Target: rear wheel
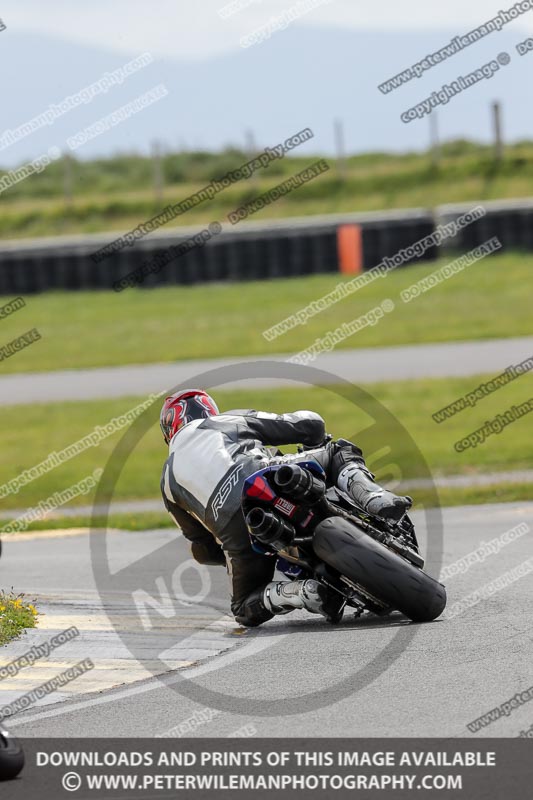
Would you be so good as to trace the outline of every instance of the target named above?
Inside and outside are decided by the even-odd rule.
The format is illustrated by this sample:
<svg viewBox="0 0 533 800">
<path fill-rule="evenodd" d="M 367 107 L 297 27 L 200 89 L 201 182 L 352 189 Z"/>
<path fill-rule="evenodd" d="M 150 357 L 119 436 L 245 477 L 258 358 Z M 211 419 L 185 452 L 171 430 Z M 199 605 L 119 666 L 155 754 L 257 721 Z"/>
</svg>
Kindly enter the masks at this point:
<svg viewBox="0 0 533 800">
<path fill-rule="evenodd" d="M 20 773 L 24 765 L 24 754 L 21 746 L 15 737 L 8 733 L 0 727 L 0 781 L 13 779 Z"/>
<path fill-rule="evenodd" d="M 422 622 L 434 620 L 442 613 L 446 605 L 446 591 L 444 586 L 357 528 L 342 517 L 331 517 L 319 524 L 315 530 L 313 541 L 313 547 L 316 555 L 351 581 L 360 585 L 371 594 L 388 605 L 404 614 L 413 621 Z"/>
</svg>

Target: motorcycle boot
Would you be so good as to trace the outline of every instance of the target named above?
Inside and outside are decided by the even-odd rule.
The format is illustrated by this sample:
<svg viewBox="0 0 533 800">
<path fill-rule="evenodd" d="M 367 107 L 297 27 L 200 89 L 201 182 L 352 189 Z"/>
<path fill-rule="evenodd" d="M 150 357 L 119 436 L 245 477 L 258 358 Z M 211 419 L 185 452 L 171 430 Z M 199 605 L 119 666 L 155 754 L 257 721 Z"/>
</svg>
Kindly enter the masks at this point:
<svg viewBox="0 0 533 800">
<path fill-rule="evenodd" d="M 399 496 L 385 489 L 375 482 L 373 475 L 362 462 L 352 462 L 343 468 L 338 475 L 337 484 L 340 489 L 354 499 L 366 512 L 386 520 L 399 521 L 412 506 L 412 499 L 408 496 Z"/>
<path fill-rule="evenodd" d="M 268 584 L 264 590 L 263 599 L 264 606 L 273 614 L 284 614 L 296 609 L 304 609 L 312 613 L 320 614 L 332 622 L 339 622 L 342 617 L 345 603 L 345 599 L 338 593 L 330 590 L 313 579 L 296 581 L 275 581 Z"/>
</svg>

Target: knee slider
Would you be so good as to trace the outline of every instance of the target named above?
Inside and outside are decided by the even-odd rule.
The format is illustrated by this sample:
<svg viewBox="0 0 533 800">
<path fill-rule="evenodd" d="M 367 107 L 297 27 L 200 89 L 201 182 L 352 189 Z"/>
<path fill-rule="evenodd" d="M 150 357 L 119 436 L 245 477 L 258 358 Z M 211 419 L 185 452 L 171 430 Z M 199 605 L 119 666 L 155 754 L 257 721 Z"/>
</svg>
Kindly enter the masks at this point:
<svg viewBox="0 0 533 800">
<path fill-rule="evenodd" d="M 237 613 L 235 614 L 235 618 L 238 623 L 248 627 L 255 627 L 270 619 L 274 616 L 266 607 L 263 600 L 264 592 L 264 586 L 249 595 L 241 606 Z"/>
</svg>

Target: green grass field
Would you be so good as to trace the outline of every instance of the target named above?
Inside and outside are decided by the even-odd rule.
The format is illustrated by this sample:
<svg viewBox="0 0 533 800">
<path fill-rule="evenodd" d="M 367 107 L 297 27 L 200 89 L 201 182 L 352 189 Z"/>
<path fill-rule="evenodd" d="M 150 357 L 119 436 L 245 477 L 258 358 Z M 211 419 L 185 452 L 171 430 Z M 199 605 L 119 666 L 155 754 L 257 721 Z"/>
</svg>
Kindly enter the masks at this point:
<svg viewBox="0 0 533 800">
<path fill-rule="evenodd" d="M 397 307 L 374 327 L 366 328 L 338 345 L 339 349 L 518 336 L 533 334 L 530 291 L 531 265 L 529 257 L 518 254 L 504 254 L 482 260 L 405 306 L 400 299 L 400 291 L 453 258 L 393 271 L 270 343 L 262 336 L 262 332 L 332 290 L 342 278 L 338 273 L 293 279 L 235 284 L 230 283 L 153 289 L 134 289 L 121 292 L 53 292 L 26 297 L 27 306 L 0 322 L 0 345 L 36 326 L 43 339 L 1 363 L 1 373 L 84 368 L 200 358 L 293 353 L 307 347 L 330 330 L 365 313 L 389 297 Z"/>
<path fill-rule="evenodd" d="M 235 148 L 219 153 L 194 152 L 169 154 L 162 160 L 166 187 L 162 201 L 154 198 L 152 162 L 146 157 L 131 155 L 91 161 L 70 161 L 69 169 L 72 199 L 64 198 L 65 164 L 59 161 L 12 187 L 3 197 L 3 211 L 0 221 L 0 238 L 40 236 L 128 229 L 157 213 L 169 202 L 177 203 L 205 186 L 210 180 L 219 178 L 250 160 L 249 155 Z M 327 158 L 332 169 L 317 180 L 284 197 L 255 216 L 259 220 L 307 215 L 413 207 L 431 208 L 440 204 L 531 196 L 531 183 L 533 175 L 533 142 L 521 142 L 509 145 L 502 163 L 494 162 L 491 148 L 468 141 L 454 141 L 443 144 L 440 165 L 433 165 L 427 153 L 367 153 L 348 157 L 342 180 L 335 158 Z M 177 224 L 194 225 L 224 219 L 229 212 L 307 166 L 322 156 L 300 156 L 297 150 L 256 173 L 253 179 L 240 181 L 186 214 Z"/>
<path fill-rule="evenodd" d="M 307 407 L 324 415 L 328 429 L 335 437 L 344 436 L 362 442 L 370 465 L 378 475 L 388 475 L 388 461 L 394 462 L 404 479 L 425 477 L 420 458 L 425 460 L 433 475 L 462 474 L 529 468 L 532 462 L 531 419 L 524 417 L 508 427 L 499 435 L 493 435 L 483 445 L 460 454 L 454 450 L 453 445 L 497 414 L 533 396 L 533 375 L 524 375 L 470 409 L 439 425 L 432 420 L 431 414 L 479 384 L 480 378 L 415 381 L 370 385 L 364 389 L 389 410 L 397 424 L 375 414 L 375 408 L 366 402 L 361 405 L 338 395 L 332 388 L 286 389 L 257 392 L 215 392 L 222 409 L 250 407 L 279 412 Z M 21 408 L 3 407 L 3 426 L 0 442 L 3 457 L 0 467 L 0 484 L 37 464 L 51 452 L 63 448 L 136 405 L 140 398 L 93 402 L 36 405 L 20 426 Z M 113 500 L 158 498 L 160 474 L 166 451 L 158 426 L 159 406 L 153 406 L 146 433 L 134 448 L 118 481 Z M 3 509 L 28 508 L 78 482 L 99 467 L 104 467 L 122 434 L 116 433 L 105 441 L 22 487 L 18 494 L 9 494 L 3 498 Z M 520 500 L 528 497 L 528 487 L 504 487 L 504 497 L 513 492 Z M 88 505 L 94 497 L 93 492 L 74 498 L 69 505 Z M 474 498 L 491 496 L 490 492 L 478 489 L 457 496 Z M 364 430 L 373 418 L 381 420 L 370 438 L 365 438 Z M 382 457 L 378 451 L 388 447 L 393 455 Z"/>
</svg>

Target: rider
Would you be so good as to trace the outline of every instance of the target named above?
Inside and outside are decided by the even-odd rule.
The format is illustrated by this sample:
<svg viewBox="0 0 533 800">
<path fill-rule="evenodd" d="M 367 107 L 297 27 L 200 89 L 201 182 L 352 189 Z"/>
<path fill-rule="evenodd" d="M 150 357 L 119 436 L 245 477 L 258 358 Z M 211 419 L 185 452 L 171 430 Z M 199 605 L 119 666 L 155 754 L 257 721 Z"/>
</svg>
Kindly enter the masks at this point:
<svg viewBox="0 0 533 800">
<path fill-rule="evenodd" d="M 411 498 L 397 496 L 379 486 L 366 466 L 360 448 L 346 440 L 329 441 L 322 417 L 311 411 L 299 411 L 280 415 L 252 410 L 236 410 L 220 413 L 214 400 L 203 390 L 194 389 L 177 392 L 165 399 L 159 422 L 170 453 L 163 469 L 161 489 L 166 508 L 191 544 L 192 555 L 200 564 L 226 564 L 232 586 L 231 609 L 238 623 L 247 626 L 257 626 L 273 617 L 300 608 L 329 617 L 334 616 L 340 603 L 340 595 L 330 592 L 312 579 L 296 581 L 272 581 L 276 559 L 256 552 L 252 547 L 241 507 L 241 494 L 245 478 L 272 463 L 314 459 L 324 468 L 329 485 L 334 485 L 350 495 L 368 512 L 383 518 L 397 520 L 411 507 Z M 305 445 L 305 454 L 283 456 L 275 447 L 291 444 Z"/>
</svg>

